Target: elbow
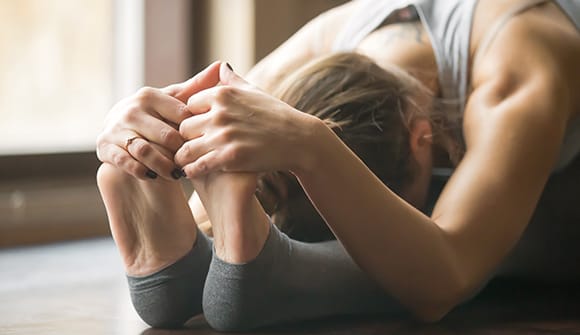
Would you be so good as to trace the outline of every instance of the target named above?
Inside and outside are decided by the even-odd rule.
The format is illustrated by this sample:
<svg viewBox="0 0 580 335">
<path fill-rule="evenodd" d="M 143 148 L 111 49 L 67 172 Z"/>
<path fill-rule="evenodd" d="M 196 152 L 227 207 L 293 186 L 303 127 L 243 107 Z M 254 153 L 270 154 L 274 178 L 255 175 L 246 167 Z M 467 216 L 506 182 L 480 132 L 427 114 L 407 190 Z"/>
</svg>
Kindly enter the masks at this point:
<svg viewBox="0 0 580 335">
<path fill-rule="evenodd" d="M 420 308 L 413 310 L 414 317 L 419 321 L 425 323 L 431 324 L 432 323 L 436 323 L 440 321 L 451 311 L 453 307 L 447 306 L 441 305 L 443 306 L 424 306 Z"/>
<path fill-rule="evenodd" d="M 413 307 L 411 311 L 414 316 L 416 320 L 425 323 L 436 323 L 440 321 L 452 310 L 460 303 L 456 303 L 451 301 L 441 302 L 443 301 L 425 303 L 420 306 Z"/>
<path fill-rule="evenodd" d="M 463 285 L 461 281 L 455 281 L 455 283 L 451 285 L 446 285 L 446 287 L 436 290 L 432 290 L 429 295 L 427 293 L 420 303 L 415 304 L 411 307 L 411 311 L 418 321 L 428 323 L 435 323 L 440 321 L 450 312 L 456 307 L 465 301 L 470 296 L 473 294 L 473 290 L 467 285 Z"/>
</svg>

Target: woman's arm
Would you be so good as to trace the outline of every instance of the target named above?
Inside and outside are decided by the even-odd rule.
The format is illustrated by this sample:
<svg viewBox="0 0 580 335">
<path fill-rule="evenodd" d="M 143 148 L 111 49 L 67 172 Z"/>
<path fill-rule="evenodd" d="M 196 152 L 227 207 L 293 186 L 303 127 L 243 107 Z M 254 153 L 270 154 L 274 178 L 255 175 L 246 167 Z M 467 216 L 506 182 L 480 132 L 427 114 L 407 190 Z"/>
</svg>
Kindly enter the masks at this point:
<svg viewBox="0 0 580 335">
<path fill-rule="evenodd" d="M 225 86 L 205 91 L 189 101 L 188 107 L 194 113 L 208 115 L 192 123 L 185 121 L 180 130 L 187 142 L 176 154 L 176 161 L 184 166 L 190 177 L 218 169 L 230 171 L 262 171 L 289 169 L 296 174 L 313 202 L 355 261 L 387 291 L 425 320 L 437 319 L 470 295 L 492 274 L 494 269 L 518 239 L 530 218 L 554 163 L 571 109 L 570 93 L 563 76 L 565 68 L 557 58 L 559 54 L 565 55 L 566 50 L 556 50 L 548 41 L 555 40 L 554 36 L 543 36 L 546 43 L 538 43 L 538 35 L 515 29 L 505 41 L 499 36 L 482 64 L 473 73 L 475 88 L 468 103 L 464 128 L 468 149 L 465 157 L 439 199 L 432 218 L 425 216 L 390 191 L 320 120 L 297 114 L 295 110 L 259 92 L 222 67 L 221 79 Z"/>
<path fill-rule="evenodd" d="M 425 320 L 437 319 L 468 297 L 492 275 L 494 270 L 517 241 L 528 223 L 555 161 L 571 111 L 570 93 L 563 75 L 566 68 L 556 56 L 559 51 L 563 55 L 567 50 L 550 50 L 550 43 L 539 43 L 528 36 L 535 36 L 517 26 L 510 34 L 499 36 L 480 68 L 474 72 L 475 89 L 468 103 L 464 128 L 467 144 L 467 153 L 440 197 L 431 218 L 424 216 L 392 193 L 328 130 L 321 126 L 316 139 L 309 142 L 316 144 L 310 167 L 297 171 L 300 181 L 334 232 L 357 263 L 394 296 Z"/>
<path fill-rule="evenodd" d="M 520 92 L 520 100 L 485 109 L 487 113 L 496 115 L 484 127 L 481 137 L 471 143 L 467 154 L 439 199 L 432 218 L 427 217 L 399 198 L 381 183 L 348 148 L 340 143 L 329 130 L 322 129 L 317 139 L 316 159 L 312 161 L 316 168 L 306 169 L 298 174 L 299 179 L 311 199 L 336 235 L 357 263 L 389 292 L 423 319 L 435 321 L 472 294 L 492 274 L 494 269 L 519 238 L 533 211 L 558 150 L 564 127 L 562 121 L 537 110 L 538 115 L 530 118 L 530 109 L 536 108 L 539 88 Z"/>
<path fill-rule="evenodd" d="M 333 8 L 321 14 L 309 22 L 282 44 L 255 65 L 245 77 L 249 82 L 267 92 L 272 92 L 276 86 L 284 77 L 312 59 L 330 52 L 335 39 L 341 27 L 359 4 L 355 2 L 349 2 L 343 5 Z M 211 222 L 196 192 L 189 200 L 194 216 L 201 230 L 211 236 Z"/>
</svg>

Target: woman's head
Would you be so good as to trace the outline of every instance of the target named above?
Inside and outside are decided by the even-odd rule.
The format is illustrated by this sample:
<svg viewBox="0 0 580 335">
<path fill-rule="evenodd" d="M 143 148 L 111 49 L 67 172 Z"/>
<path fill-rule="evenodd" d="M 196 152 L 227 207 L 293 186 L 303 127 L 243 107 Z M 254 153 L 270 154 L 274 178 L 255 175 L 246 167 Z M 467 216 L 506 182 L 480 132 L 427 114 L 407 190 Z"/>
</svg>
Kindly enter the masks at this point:
<svg viewBox="0 0 580 335">
<path fill-rule="evenodd" d="M 289 76 L 276 90 L 275 95 L 300 111 L 316 116 L 326 122 L 341 139 L 390 189 L 404 197 L 406 192 L 411 192 L 423 166 L 430 163 L 430 146 L 428 157 L 421 156 L 418 161 L 413 136 L 423 136 L 431 132 L 428 109 L 431 101 L 430 95 L 416 80 L 399 70 L 386 71 L 364 56 L 352 53 L 342 53 L 320 59 L 306 65 Z M 312 241 L 331 239 L 332 235 L 293 175 L 287 172 L 277 172 L 260 176 L 258 197 L 277 225 L 290 236 L 299 240 Z M 416 125 L 420 125 L 421 130 L 415 132 Z"/>
</svg>

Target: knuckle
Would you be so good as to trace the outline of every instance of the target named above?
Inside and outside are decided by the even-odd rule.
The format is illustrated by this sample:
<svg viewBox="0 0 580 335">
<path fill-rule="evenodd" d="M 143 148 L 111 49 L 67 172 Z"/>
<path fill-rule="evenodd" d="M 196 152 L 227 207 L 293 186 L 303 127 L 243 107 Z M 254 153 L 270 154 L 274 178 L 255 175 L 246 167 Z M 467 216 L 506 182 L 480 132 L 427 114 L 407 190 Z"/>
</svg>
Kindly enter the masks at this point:
<svg viewBox="0 0 580 335">
<path fill-rule="evenodd" d="M 96 145 L 97 149 L 105 145 L 106 141 L 106 138 L 104 133 L 102 133 L 98 135 L 96 139 Z"/>
<path fill-rule="evenodd" d="M 165 87 L 160 90 L 165 94 L 172 96 L 173 96 L 179 92 L 179 88 L 180 88 L 178 84 L 172 84 L 170 85 Z"/>
<path fill-rule="evenodd" d="M 190 143 L 187 143 L 182 146 L 181 151 L 183 157 L 187 157 L 191 155 L 193 151 Z"/>
<path fill-rule="evenodd" d="M 202 174 L 206 173 L 209 169 L 208 165 L 205 159 L 197 161 L 194 168 L 193 174 Z"/>
<path fill-rule="evenodd" d="M 189 144 L 185 143 L 178 151 L 175 156 L 174 158 L 176 162 L 177 163 L 183 165 L 186 161 L 187 163 L 187 159 L 191 154 L 191 149 Z"/>
<path fill-rule="evenodd" d="M 230 123 L 231 122 L 231 118 L 226 108 L 214 108 L 214 113 L 212 117 L 212 120 L 215 125 L 222 126 Z"/>
<path fill-rule="evenodd" d="M 129 105 L 125 110 L 121 117 L 121 122 L 125 123 L 126 124 L 130 124 L 135 123 L 138 118 L 139 118 L 139 114 L 141 113 L 141 109 L 139 105 Z"/>
<path fill-rule="evenodd" d="M 123 167 L 128 158 L 124 153 L 118 152 L 116 153 L 114 153 L 111 158 L 113 164 L 118 167 Z"/>
<path fill-rule="evenodd" d="M 110 146 L 111 147 L 115 145 L 107 142 L 104 136 L 100 135 L 97 139 L 96 152 L 96 154 L 98 159 L 103 162 L 107 160 L 107 155 L 110 150 Z"/>
<path fill-rule="evenodd" d="M 189 117 L 193 115 L 192 114 L 189 110 L 187 106 L 188 105 L 180 105 L 177 109 L 177 115 L 179 119 L 184 120 Z"/>
<path fill-rule="evenodd" d="M 147 105 L 153 98 L 156 93 L 156 89 L 149 87 L 142 87 L 137 91 L 136 96 L 136 100 L 141 104 Z"/>
<path fill-rule="evenodd" d="M 231 86 L 221 86 L 216 89 L 215 98 L 216 103 L 220 103 L 224 104 L 230 102 L 235 95 L 237 89 Z"/>
<path fill-rule="evenodd" d="M 229 127 L 224 129 L 219 133 L 218 137 L 218 141 L 222 143 L 229 143 L 233 141 L 235 137 L 236 133 L 234 128 Z"/>
<path fill-rule="evenodd" d="M 162 144 L 173 148 L 174 147 L 175 147 L 182 143 L 181 136 L 178 131 L 172 128 L 168 127 L 166 128 L 161 129 L 160 134 L 160 139 Z"/>
<path fill-rule="evenodd" d="M 180 123 L 178 131 L 181 136 L 186 137 L 186 135 L 190 126 L 190 119 L 186 119 Z"/>
<path fill-rule="evenodd" d="M 239 161 L 240 161 L 244 154 L 243 149 L 241 146 L 237 145 L 231 145 L 228 149 L 224 150 L 223 154 L 224 160 L 228 164 L 225 164 L 229 167 Z"/>
<path fill-rule="evenodd" d="M 135 143 L 132 146 L 132 150 L 135 156 L 141 158 L 149 156 L 152 152 L 153 148 L 150 144 L 144 141 L 133 142 Z"/>
<path fill-rule="evenodd" d="M 131 163 L 133 164 L 128 164 L 125 169 L 128 173 L 134 176 L 143 176 L 145 173 L 144 169 L 139 163 L 135 162 Z"/>
</svg>

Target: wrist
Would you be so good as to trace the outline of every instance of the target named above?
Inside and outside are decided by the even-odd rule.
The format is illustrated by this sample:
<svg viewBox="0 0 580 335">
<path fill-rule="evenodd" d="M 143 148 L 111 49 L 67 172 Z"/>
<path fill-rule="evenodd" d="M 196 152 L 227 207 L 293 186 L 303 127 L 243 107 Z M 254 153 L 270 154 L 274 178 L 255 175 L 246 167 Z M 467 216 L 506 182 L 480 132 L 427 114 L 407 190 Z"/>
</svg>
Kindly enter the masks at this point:
<svg viewBox="0 0 580 335">
<path fill-rule="evenodd" d="M 319 165 L 323 148 L 328 140 L 329 135 L 333 136 L 333 132 L 323 121 L 316 117 L 311 115 L 302 113 L 303 119 L 301 129 L 303 130 L 303 134 L 300 138 L 300 143 L 297 144 L 298 152 L 294 161 L 295 165 L 289 171 L 298 177 L 311 174 L 316 170 Z"/>
</svg>

